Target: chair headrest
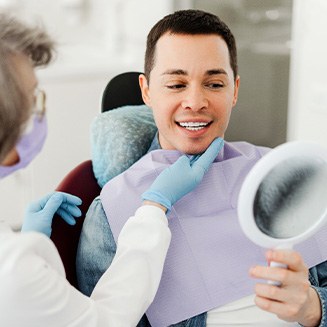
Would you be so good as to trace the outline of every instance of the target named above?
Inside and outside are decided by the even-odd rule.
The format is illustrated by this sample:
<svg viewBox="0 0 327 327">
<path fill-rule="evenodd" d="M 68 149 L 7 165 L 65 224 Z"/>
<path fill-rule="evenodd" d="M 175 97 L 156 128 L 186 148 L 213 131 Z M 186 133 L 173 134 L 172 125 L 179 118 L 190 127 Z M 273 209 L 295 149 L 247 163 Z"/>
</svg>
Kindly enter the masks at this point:
<svg viewBox="0 0 327 327">
<path fill-rule="evenodd" d="M 157 131 L 157 128 L 154 121 L 151 109 L 145 105 L 138 105 L 134 106 L 125 106 L 99 114 L 92 123 L 91 128 L 91 136 L 92 158 L 94 174 L 101 188 L 112 178 L 126 170 L 147 152 Z"/>
</svg>

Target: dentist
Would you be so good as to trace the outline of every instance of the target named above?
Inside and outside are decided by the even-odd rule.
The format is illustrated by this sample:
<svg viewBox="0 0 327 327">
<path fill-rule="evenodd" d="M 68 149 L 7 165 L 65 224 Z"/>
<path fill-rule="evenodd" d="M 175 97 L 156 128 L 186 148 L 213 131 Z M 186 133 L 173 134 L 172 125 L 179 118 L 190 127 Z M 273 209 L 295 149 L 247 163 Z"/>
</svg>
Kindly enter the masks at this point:
<svg viewBox="0 0 327 327">
<path fill-rule="evenodd" d="M 201 181 L 204 174 L 222 147 L 223 139 L 216 139 L 202 156 L 190 159 L 184 156 L 162 172 L 147 191 L 143 195 L 143 204 L 127 222 L 122 230 L 118 239 L 117 253 L 112 264 L 99 281 L 89 299 L 68 283 L 60 257 L 54 245 L 47 236 L 51 236 L 51 225 L 53 216 L 56 212 L 68 223 L 73 225 L 80 214 L 78 207 L 82 200 L 72 195 L 58 192 L 54 192 L 29 206 L 26 212 L 21 233 L 14 233 L 0 220 L 0 320 L 2 326 L 18 327 L 57 326 L 115 326 L 136 326 L 141 317 L 153 300 L 160 281 L 163 265 L 170 241 L 171 236 L 165 213 L 174 203 L 197 186 Z M 45 94 L 37 88 L 37 80 L 34 71 L 35 67 L 45 66 L 51 61 L 53 54 L 53 43 L 41 29 L 28 27 L 6 14 L 0 14 L 0 179 L 19 169 L 26 167 L 42 148 L 46 136 L 47 128 L 44 110 Z"/>
</svg>

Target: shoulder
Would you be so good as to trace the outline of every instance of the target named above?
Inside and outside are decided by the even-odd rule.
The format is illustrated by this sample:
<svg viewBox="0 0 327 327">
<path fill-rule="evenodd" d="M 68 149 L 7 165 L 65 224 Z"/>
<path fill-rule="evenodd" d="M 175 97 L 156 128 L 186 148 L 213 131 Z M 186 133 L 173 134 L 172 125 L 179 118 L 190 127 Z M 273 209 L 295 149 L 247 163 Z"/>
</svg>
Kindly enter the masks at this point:
<svg viewBox="0 0 327 327">
<path fill-rule="evenodd" d="M 81 234 L 81 238 L 84 238 L 85 234 L 89 234 L 87 238 L 89 240 L 90 236 L 94 241 L 98 239 L 98 235 L 105 234 L 110 231 L 110 226 L 109 226 L 107 217 L 105 212 L 103 206 L 100 196 L 97 196 L 93 201 L 90 206 L 88 210 L 83 224 L 83 228 Z"/>
<path fill-rule="evenodd" d="M 225 146 L 224 150 L 227 157 L 231 155 L 238 156 L 243 156 L 249 158 L 255 158 L 259 159 L 260 158 L 270 151 L 271 149 L 267 147 L 255 145 L 247 142 L 225 142 Z"/>
<path fill-rule="evenodd" d="M 116 246 L 109 223 L 101 201 L 100 196 L 99 196 L 94 199 L 89 208 L 84 221 L 83 226 L 80 237 L 79 247 L 80 251 L 82 248 L 84 252 L 90 252 L 90 255 L 94 255 L 94 252 L 95 248 L 112 248 L 115 250 Z"/>
</svg>

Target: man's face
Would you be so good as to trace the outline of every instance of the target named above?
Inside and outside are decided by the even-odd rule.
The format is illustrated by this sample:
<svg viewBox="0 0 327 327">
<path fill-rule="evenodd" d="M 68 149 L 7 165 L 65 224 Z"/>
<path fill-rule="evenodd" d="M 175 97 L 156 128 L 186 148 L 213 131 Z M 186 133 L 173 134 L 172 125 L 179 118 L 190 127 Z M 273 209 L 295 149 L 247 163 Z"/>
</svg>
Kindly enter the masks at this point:
<svg viewBox="0 0 327 327">
<path fill-rule="evenodd" d="M 229 122 L 231 111 L 237 100 L 239 77 L 237 77 L 235 83 L 232 69 L 230 65 L 228 48 L 224 40 L 217 35 L 177 35 L 165 34 L 157 41 L 154 67 L 150 74 L 150 83 L 147 83 L 145 76 L 140 76 L 140 85 L 145 103 L 152 108 L 156 124 L 159 131 L 159 141 L 162 149 L 176 149 L 182 152 L 190 154 L 202 153 L 217 136 L 223 137 Z"/>
</svg>

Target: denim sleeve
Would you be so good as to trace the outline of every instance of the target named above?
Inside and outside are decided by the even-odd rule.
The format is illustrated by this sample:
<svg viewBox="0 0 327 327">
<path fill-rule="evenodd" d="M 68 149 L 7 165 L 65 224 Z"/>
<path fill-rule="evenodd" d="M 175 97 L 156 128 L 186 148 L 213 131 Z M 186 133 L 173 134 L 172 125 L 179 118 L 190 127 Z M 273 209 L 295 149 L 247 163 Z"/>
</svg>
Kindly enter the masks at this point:
<svg viewBox="0 0 327 327">
<path fill-rule="evenodd" d="M 79 290 L 86 295 L 90 296 L 97 282 L 110 265 L 116 252 L 116 244 L 100 199 L 98 196 L 92 203 L 86 215 L 83 226 L 80 238 L 77 252 L 76 263 L 77 278 Z"/>
<path fill-rule="evenodd" d="M 309 270 L 310 274 L 309 275 L 309 279 L 312 286 L 317 292 L 320 299 L 321 304 L 322 308 L 322 316 L 321 321 L 319 327 L 327 327 L 327 272 L 327 261 L 325 261 L 314 267 Z"/>
</svg>

